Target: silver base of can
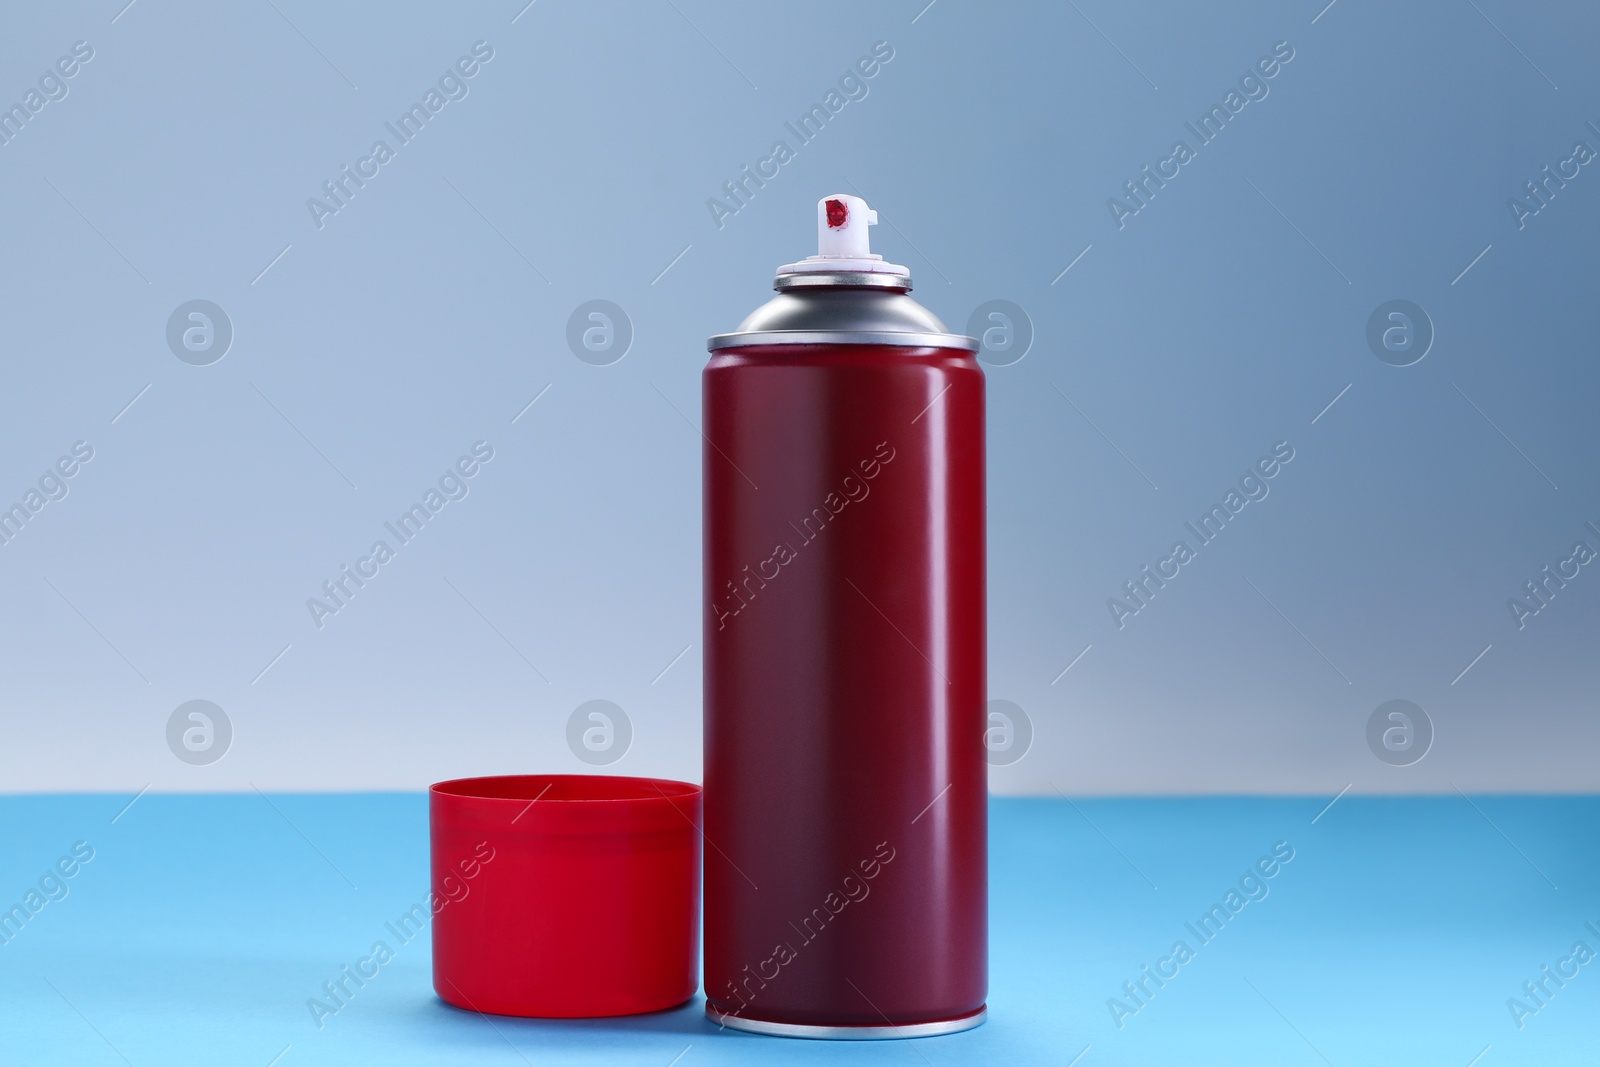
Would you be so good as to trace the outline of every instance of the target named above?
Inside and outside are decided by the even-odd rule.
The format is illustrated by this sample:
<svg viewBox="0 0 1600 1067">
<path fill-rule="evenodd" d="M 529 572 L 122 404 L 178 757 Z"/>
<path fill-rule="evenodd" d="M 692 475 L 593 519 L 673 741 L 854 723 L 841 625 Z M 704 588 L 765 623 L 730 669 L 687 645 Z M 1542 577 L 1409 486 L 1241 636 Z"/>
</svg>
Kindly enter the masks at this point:
<svg viewBox="0 0 1600 1067">
<path fill-rule="evenodd" d="M 983 1023 L 988 1015 L 986 1006 L 972 1014 L 955 1019 L 902 1025 L 831 1025 L 786 1023 L 747 1018 L 720 1012 L 707 1003 L 706 1014 L 711 1021 L 721 1026 L 764 1035 L 811 1039 L 856 1040 L 907 1039 L 951 1034 L 974 1028 Z"/>
</svg>

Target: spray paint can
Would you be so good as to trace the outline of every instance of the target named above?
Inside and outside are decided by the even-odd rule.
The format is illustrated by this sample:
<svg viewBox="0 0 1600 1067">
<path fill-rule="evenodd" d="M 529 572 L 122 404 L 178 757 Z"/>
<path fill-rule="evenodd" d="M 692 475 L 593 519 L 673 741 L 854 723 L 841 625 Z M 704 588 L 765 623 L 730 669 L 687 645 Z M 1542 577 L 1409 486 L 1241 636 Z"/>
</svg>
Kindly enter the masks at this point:
<svg viewBox="0 0 1600 1067">
<path fill-rule="evenodd" d="M 867 234 L 877 215 L 860 198 L 838 194 L 818 203 L 819 255 L 779 268 L 773 298 L 732 333 L 713 336 L 703 382 L 705 784 L 704 917 L 707 1014 L 723 1025 L 762 1033 L 831 1038 L 892 1038 L 948 1033 L 979 1025 L 987 1010 L 986 882 L 984 381 L 973 338 L 954 334 L 909 295 L 909 271 L 870 253 Z"/>
</svg>

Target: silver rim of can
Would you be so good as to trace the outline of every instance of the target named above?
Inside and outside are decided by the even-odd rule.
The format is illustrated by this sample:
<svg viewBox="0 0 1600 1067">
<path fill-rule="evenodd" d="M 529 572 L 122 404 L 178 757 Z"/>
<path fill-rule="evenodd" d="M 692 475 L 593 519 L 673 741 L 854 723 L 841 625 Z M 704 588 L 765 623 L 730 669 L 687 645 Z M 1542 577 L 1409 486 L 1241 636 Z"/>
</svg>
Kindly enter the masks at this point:
<svg viewBox="0 0 1600 1067">
<path fill-rule="evenodd" d="M 869 1040 L 902 1039 L 937 1036 L 961 1032 L 981 1025 L 987 1018 L 987 1006 L 974 1013 L 957 1019 L 902 1025 L 829 1025 L 785 1023 L 746 1018 L 720 1012 L 707 1003 L 706 1014 L 710 1020 L 724 1027 L 765 1035 L 813 1039 L 844 1040 Z"/>
<path fill-rule="evenodd" d="M 906 292 L 912 289 L 910 274 L 879 272 L 796 272 L 777 273 L 773 288 L 779 292 L 794 289 L 838 287 L 869 288 L 882 288 Z"/>
<path fill-rule="evenodd" d="M 944 348 L 976 352 L 980 346 L 976 339 L 968 336 L 944 333 L 921 333 L 889 331 L 839 330 L 835 331 L 758 331 L 713 335 L 708 342 L 708 350 L 715 351 L 725 348 L 765 345 L 803 345 L 826 344 L 880 345 Z"/>
</svg>

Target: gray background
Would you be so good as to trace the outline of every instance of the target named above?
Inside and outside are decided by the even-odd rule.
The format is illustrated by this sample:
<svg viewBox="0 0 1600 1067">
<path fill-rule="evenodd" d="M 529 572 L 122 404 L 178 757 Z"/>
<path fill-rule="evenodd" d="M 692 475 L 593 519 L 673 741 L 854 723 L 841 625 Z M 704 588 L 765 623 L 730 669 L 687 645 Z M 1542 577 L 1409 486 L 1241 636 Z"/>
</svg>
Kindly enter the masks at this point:
<svg viewBox="0 0 1600 1067">
<path fill-rule="evenodd" d="M 1481 0 L 1310 3 L 726 5 L 690 0 L 583 6 L 562 0 L 356 10 L 280 0 L 222 6 L 117 0 L 8 9 L 0 42 L 0 102 L 18 101 L 80 39 L 95 55 L 0 153 L 1 503 L 11 504 L 80 439 L 95 455 L 0 553 L 0 789 L 17 790 L 410 789 L 463 773 L 590 769 L 568 748 L 568 716 L 586 700 L 614 700 L 632 720 L 632 747 L 605 770 L 699 778 L 699 376 L 707 334 L 730 329 L 765 297 L 773 266 L 808 254 L 816 198 L 857 191 L 882 211 L 875 249 L 913 269 L 919 298 L 957 329 L 988 299 L 1019 304 L 1035 335 L 1026 359 L 990 370 L 991 696 L 1016 702 L 1033 721 L 1032 750 L 991 775 L 997 792 L 1078 793 L 1586 790 L 1595 788 L 1598 573 L 1582 572 L 1520 631 L 1505 602 L 1600 521 L 1600 467 L 1594 455 L 1597 165 L 1588 165 L 1520 230 L 1506 202 L 1600 123 L 1594 7 Z M 496 450 L 469 488 L 320 630 L 305 603 L 480 439 Z M 1105 605 L 1279 440 L 1296 451 L 1270 488 L 1120 631 Z M 1295 55 L 1210 145 L 1119 230 L 1106 204 L 1282 40 Z M 478 40 L 495 57 L 320 230 L 305 203 L 370 145 Z M 706 201 L 761 156 L 879 40 L 895 57 L 739 213 L 716 226 Z M 1396 369 L 1367 347 L 1367 317 L 1392 298 L 1420 303 L 1437 331 L 1426 359 Z M 227 356 L 207 367 L 180 362 L 165 342 L 168 316 L 195 298 L 223 307 L 235 332 Z M 1437 736 L 1424 760 L 1396 768 L 1368 750 L 1368 716 L 1394 698 L 1423 707 Z M 568 315 L 595 298 L 621 305 L 636 334 L 620 362 L 594 367 L 567 347 Z M 197 698 L 224 708 L 234 736 L 223 759 L 197 766 L 168 750 L 168 717 Z"/>
</svg>

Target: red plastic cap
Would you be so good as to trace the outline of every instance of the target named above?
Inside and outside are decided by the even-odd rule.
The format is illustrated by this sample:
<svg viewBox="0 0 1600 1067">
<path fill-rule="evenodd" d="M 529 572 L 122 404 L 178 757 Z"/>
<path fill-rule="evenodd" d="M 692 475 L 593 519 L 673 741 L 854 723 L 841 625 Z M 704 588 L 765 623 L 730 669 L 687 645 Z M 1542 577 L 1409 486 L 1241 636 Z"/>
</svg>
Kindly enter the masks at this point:
<svg viewBox="0 0 1600 1067">
<path fill-rule="evenodd" d="M 434 987 L 446 1002 L 475 1011 L 528 1017 L 570 1018 L 632 1014 L 667 1009 L 690 999 L 698 985 L 701 786 L 663 779 L 582 775 L 531 775 L 461 779 L 438 783 L 430 788 Z"/>
</svg>

